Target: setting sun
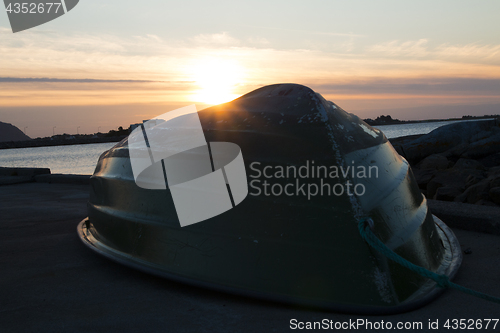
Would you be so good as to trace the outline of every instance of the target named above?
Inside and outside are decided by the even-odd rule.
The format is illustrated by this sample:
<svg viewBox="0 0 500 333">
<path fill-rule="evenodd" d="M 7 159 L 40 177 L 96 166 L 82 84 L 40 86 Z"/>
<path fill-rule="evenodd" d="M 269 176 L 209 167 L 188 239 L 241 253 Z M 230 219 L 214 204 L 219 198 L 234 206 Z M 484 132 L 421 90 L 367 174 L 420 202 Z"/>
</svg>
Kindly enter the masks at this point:
<svg viewBox="0 0 500 333">
<path fill-rule="evenodd" d="M 216 59 L 200 59 L 193 67 L 193 71 L 192 75 L 195 82 L 200 89 L 196 91 L 192 99 L 197 102 L 201 102 L 209 104 L 219 104 L 228 102 L 240 96 L 234 92 L 235 86 L 241 83 L 243 68 L 235 62 L 231 61 Z"/>
</svg>

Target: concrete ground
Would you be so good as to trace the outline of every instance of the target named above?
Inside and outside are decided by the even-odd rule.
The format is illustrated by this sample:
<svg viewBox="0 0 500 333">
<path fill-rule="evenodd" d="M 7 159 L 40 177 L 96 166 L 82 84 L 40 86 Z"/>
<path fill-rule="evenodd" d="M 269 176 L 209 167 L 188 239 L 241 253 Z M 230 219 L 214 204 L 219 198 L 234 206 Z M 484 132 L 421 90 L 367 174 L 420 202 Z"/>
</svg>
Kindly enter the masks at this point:
<svg viewBox="0 0 500 333">
<path fill-rule="evenodd" d="M 290 332 L 290 319 L 308 322 L 324 320 L 343 321 L 364 319 L 374 322 L 422 322 L 424 331 L 429 331 L 428 322 L 439 320 L 439 331 L 459 331 L 444 329 L 443 325 L 447 319 L 473 319 L 500 318 L 500 304 L 491 303 L 450 289 L 428 305 L 412 312 L 389 316 L 370 316 L 350 315 L 300 308 L 250 299 L 193 287 L 146 274 L 115 263 L 94 253 L 82 244 L 76 233 L 76 226 L 86 215 L 86 202 L 88 198 L 88 185 L 33 183 L 0 186 L 0 332 L 214 332 Z M 472 253 L 465 255 L 455 283 L 500 297 L 500 236 L 457 229 L 453 229 L 463 249 L 471 248 Z M 493 321 L 486 331 L 483 323 L 483 331 L 500 332 L 500 322 L 493 331 Z"/>
</svg>

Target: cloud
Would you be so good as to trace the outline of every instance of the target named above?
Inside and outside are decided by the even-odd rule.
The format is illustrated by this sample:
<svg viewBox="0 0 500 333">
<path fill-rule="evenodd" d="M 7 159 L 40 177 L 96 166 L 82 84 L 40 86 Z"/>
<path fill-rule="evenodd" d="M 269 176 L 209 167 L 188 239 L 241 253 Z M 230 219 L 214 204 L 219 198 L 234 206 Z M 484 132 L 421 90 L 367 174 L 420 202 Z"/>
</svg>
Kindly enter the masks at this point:
<svg viewBox="0 0 500 333">
<path fill-rule="evenodd" d="M 471 60 L 484 62 L 485 61 L 489 62 L 491 61 L 500 64 L 500 45 L 480 45 L 473 43 L 474 44 L 458 45 L 444 44 L 437 47 L 435 52 L 437 56 L 446 59 L 452 59 Z"/>
<path fill-rule="evenodd" d="M 68 35 L 54 34 L 39 36 L 28 34 L 7 34 L 0 39 L 0 73 L 5 77 L 50 77 L 57 73 L 57 78 L 86 78 L 99 79 L 166 80 L 176 79 L 178 65 L 184 62 L 185 54 L 181 54 L 176 46 L 160 41 L 152 35 L 139 37 L 121 38 L 116 36 L 79 34 Z"/>
<path fill-rule="evenodd" d="M 199 45 L 225 46 L 232 46 L 241 44 L 239 40 L 230 36 L 226 31 L 221 33 L 209 34 L 201 34 L 196 36 L 190 39 L 196 44 Z"/>
<path fill-rule="evenodd" d="M 351 33 L 346 33 L 328 32 L 310 32 L 313 34 L 320 35 L 335 36 L 344 37 L 359 38 L 366 37 L 366 35 L 357 34 Z"/>
<path fill-rule="evenodd" d="M 49 78 L 27 78 L 5 77 L 0 77 L 0 83 L 11 83 L 42 82 L 60 82 L 83 83 L 135 83 L 156 82 L 160 81 L 142 80 L 110 80 L 88 79 L 71 79 Z"/>
<path fill-rule="evenodd" d="M 429 77 L 427 78 L 396 78 L 392 79 L 382 78 L 377 78 L 361 80 L 354 80 L 348 83 L 339 83 L 312 85 L 312 87 L 325 93 L 334 94 L 383 94 L 420 95 L 478 95 L 476 94 L 497 96 L 500 89 L 500 79 L 470 78 L 437 78 Z"/>
<path fill-rule="evenodd" d="M 255 46 L 264 46 L 268 47 L 271 44 L 269 40 L 265 38 L 257 37 L 251 37 L 247 39 L 247 41 L 248 43 Z"/>
<path fill-rule="evenodd" d="M 58 79 L 77 79 L 180 81 L 193 80 L 189 71 L 193 64 L 206 58 L 236 61 L 244 66 L 249 75 L 246 81 L 257 83 L 280 82 L 286 81 L 310 83 L 329 82 L 352 77 L 500 77 L 500 45 L 442 45 L 431 49 L 426 38 L 415 41 L 392 41 L 374 45 L 360 52 L 354 52 L 351 38 L 329 52 L 320 48 L 308 49 L 277 49 L 272 47 L 268 40 L 255 36 L 242 42 L 226 32 L 212 34 L 201 34 L 186 40 L 165 40 L 155 35 L 132 36 L 127 38 L 101 34 L 97 35 L 79 34 L 64 35 L 60 33 L 41 36 L 26 34 L 6 34 L 0 40 L 0 73 L 5 77 L 53 77 L 56 72 Z"/>
<path fill-rule="evenodd" d="M 0 85 L 0 105 L 63 105 L 89 103 L 111 104 L 120 101 L 189 101 L 190 95 L 199 88 L 197 70 L 211 65 L 211 59 L 241 67 L 241 77 L 233 90 L 237 94 L 243 94 L 263 85 L 281 82 L 293 82 L 311 86 L 321 93 L 363 99 L 367 96 L 393 96 L 400 95 L 423 96 L 454 96 L 460 93 L 464 96 L 492 96 L 499 87 L 500 65 L 496 63 L 500 45 L 443 45 L 431 48 L 425 39 L 403 42 L 392 41 L 375 45 L 360 52 L 328 52 L 321 49 L 275 49 L 264 39 L 237 40 L 225 32 L 215 34 L 202 34 L 187 40 L 166 40 L 154 35 L 145 35 L 126 37 L 107 35 L 69 34 L 23 35 L 5 34 L 0 40 Z"/>
<path fill-rule="evenodd" d="M 428 55 L 427 47 L 428 39 L 420 39 L 417 41 L 409 41 L 401 42 L 397 40 L 382 43 L 371 46 L 366 49 L 369 53 L 392 57 L 423 57 Z"/>
<path fill-rule="evenodd" d="M 403 59 L 417 58 L 422 59 L 431 59 L 449 62 L 473 63 L 484 64 L 491 64 L 500 65 L 500 45 L 481 45 L 477 43 L 473 43 L 462 45 L 455 45 L 448 43 L 439 45 L 435 47 L 430 47 L 427 39 L 420 39 L 416 41 L 409 41 L 401 42 L 396 40 L 373 45 L 366 48 L 367 55 L 378 57 L 389 57 Z"/>
</svg>

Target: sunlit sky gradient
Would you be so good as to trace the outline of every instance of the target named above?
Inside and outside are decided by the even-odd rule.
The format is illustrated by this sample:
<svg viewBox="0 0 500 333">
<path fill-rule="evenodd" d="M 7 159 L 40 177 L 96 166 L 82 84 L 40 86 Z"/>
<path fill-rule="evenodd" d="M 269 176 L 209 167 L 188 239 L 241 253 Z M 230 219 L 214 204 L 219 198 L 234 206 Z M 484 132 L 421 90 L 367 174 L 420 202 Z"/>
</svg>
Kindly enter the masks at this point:
<svg viewBox="0 0 500 333">
<path fill-rule="evenodd" d="M 500 113 L 500 1 L 269 1 L 246 1 L 82 0 L 75 8 L 62 17 L 36 28 L 13 34 L 4 7 L 0 11 L 0 121 L 12 123 L 22 129 L 27 126 L 27 134 L 32 137 L 52 135 L 53 127 L 57 133 L 79 133 L 92 133 L 129 125 L 179 107 L 195 103 L 199 109 L 230 100 L 266 84 L 289 82 L 307 85 L 347 110 L 364 118 L 387 114 L 402 119 L 443 118 Z"/>
</svg>

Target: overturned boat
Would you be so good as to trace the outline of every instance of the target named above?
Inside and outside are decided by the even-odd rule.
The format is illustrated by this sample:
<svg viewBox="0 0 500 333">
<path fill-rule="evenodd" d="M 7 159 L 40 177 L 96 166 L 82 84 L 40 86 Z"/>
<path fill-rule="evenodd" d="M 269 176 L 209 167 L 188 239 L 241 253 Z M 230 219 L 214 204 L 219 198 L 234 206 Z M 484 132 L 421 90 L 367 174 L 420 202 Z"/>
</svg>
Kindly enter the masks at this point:
<svg viewBox="0 0 500 333">
<path fill-rule="evenodd" d="M 370 247 L 358 234 L 358 220 L 370 216 L 372 232 L 389 248 L 412 263 L 452 278 L 458 270 L 462 258 L 459 244 L 451 230 L 428 210 L 425 197 L 421 194 L 407 162 L 397 154 L 383 134 L 306 87 L 293 84 L 278 84 L 260 88 L 233 101 L 196 112 L 189 110 L 147 123 L 100 157 L 92 178 L 88 215 L 78 226 L 79 236 L 86 245 L 100 254 L 131 267 L 179 281 L 247 296 L 350 313 L 379 314 L 404 312 L 426 304 L 442 291 L 435 283 L 389 260 Z"/>
</svg>

